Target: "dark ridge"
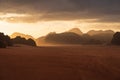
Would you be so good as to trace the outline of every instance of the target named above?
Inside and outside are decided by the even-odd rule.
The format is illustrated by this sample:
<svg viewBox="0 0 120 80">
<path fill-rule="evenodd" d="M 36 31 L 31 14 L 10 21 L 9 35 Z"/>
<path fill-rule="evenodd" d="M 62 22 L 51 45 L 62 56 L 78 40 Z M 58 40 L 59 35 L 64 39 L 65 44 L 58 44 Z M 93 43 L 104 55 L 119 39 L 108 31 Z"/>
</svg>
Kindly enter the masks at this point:
<svg viewBox="0 0 120 80">
<path fill-rule="evenodd" d="M 111 43 L 111 44 L 116 45 L 120 45 L 120 32 L 116 32 L 113 36 Z"/>
<path fill-rule="evenodd" d="M 75 34 L 81 35 L 84 33 L 78 28 L 73 28 L 68 31 L 68 32 L 77 33 Z"/>
<path fill-rule="evenodd" d="M 82 40 L 81 36 L 75 33 L 70 32 L 66 32 L 64 33 L 57 34 L 55 33 L 51 33 L 46 36 L 45 41 L 47 42 L 54 43 L 67 44 L 80 44 L 80 43 Z"/>
<path fill-rule="evenodd" d="M 114 31 L 110 30 L 106 30 L 104 31 L 100 30 L 98 31 L 92 30 L 85 34 L 80 35 L 77 33 L 76 32 L 76 31 L 81 33 L 79 29 L 80 28 L 74 28 L 66 32 L 62 33 L 58 33 L 52 32 L 47 35 L 48 36 L 41 37 L 37 39 L 36 39 L 38 46 L 43 43 L 45 44 L 46 42 L 46 44 L 50 43 L 50 44 L 52 43 L 54 45 L 53 43 L 58 44 L 81 44 L 85 45 L 83 44 L 88 45 L 86 44 L 90 45 L 92 44 L 94 45 L 98 44 L 96 45 L 100 44 L 99 45 L 103 44 L 101 45 L 110 44 L 114 34 Z"/>
<path fill-rule="evenodd" d="M 31 38 L 27 39 L 23 38 L 19 36 L 15 37 L 17 38 L 12 39 L 13 43 L 16 44 L 23 44 L 32 46 L 36 46 L 36 42 L 32 39 Z"/>
<path fill-rule="evenodd" d="M 8 46 L 12 46 L 13 45 L 12 41 L 8 35 L 3 35 L 5 34 L 0 32 L 0 48 L 6 48 Z"/>
</svg>

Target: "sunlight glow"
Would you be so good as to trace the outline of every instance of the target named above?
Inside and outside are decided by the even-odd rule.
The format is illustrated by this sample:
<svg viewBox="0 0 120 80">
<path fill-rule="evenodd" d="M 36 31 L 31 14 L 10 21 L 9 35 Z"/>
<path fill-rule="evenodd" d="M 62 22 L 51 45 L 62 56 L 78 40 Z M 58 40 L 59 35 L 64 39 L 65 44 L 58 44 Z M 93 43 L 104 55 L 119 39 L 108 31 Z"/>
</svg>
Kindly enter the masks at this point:
<svg viewBox="0 0 120 80">
<path fill-rule="evenodd" d="M 13 17 L 25 17 L 26 15 L 25 14 L 21 14 L 11 13 L 8 13 L 1 15 L 0 18 L 4 18 Z"/>
<path fill-rule="evenodd" d="M 55 32 L 59 33 L 64 32 L 76 27 L 76 28 L 80 28 L 81 31 L 85 33 L 90 30 L 105 30 L 109 29 L 111 30 L 118 31 L 119 28 L 118 28 L 120 24 L 119 23 L 115 24 L 108 23 L 110 24 L 102 23 L 96 23 L 80 22 L 78 24 L 78 21 L 43 21 L 35 23 L 13 23 L 7 22 L 3 20 L 0 20 L 0 32 L 4 32 L 6 34 L 10 35 L 15 32 L 18 32 L 31 35 L 36 38 L 41 37 L 39 36 L 44 36 L 51 32 Z M 114 25 L 114 29 L 113 27 Z"/>
</svg>

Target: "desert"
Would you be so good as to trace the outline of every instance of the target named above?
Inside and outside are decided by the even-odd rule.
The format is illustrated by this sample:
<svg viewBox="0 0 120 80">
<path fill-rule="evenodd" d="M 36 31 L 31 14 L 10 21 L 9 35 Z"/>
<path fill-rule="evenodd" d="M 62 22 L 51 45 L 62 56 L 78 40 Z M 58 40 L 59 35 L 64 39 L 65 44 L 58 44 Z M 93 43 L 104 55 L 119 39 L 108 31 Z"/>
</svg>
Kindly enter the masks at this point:
<svg viewBox="0 0 120 80">
<path fill-rule="evenodd" d="M 18 46 L 10 47 L 4 49 L 0 49 L 0 80 L 119 80 L 120 78 L 120 47 L 116 46 L 108 46 L 84 45 L 78 45 L 72 46 L 74 45 L 64 46 L 45 46 L 35 47 L 29 46 L 22 45 Z"/>
</svg>

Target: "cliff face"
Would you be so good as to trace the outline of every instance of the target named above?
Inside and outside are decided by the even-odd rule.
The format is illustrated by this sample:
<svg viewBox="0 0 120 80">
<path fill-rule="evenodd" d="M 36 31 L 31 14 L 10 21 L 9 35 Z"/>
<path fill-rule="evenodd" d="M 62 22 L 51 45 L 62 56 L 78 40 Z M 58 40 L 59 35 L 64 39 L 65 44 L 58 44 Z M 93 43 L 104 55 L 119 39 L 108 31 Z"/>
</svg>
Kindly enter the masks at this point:
<svg viewBox="0 0 120 80">
<path fill-rule="evenodd" d="M 87 34 L 92 36 L 97 35 L 105 35 L 110 34 L 114 34 L 114 31 L 110 30 L 104 30 L 106 31 L 101 30 L 95 31 L 96 30 L 91 30 L 87 32 Z"/>
<path fill-rule="evenodd" d="M 116 45 L 120 45 L 120 32 L 116 32 L 113 36 L 111 43 L 111 44 Z"/>
<path fill-rule="evenodd" d="M 13 43 L 16 44 L 23 44 L 32 46 L 36 46 L 36 42 L 32 39 L 31 38 L 27 39 L 23 38 L 19 36 L 17 36 L 17 37 L 12 39 Z"/>
<path fill-rule="evenodd" d="M 28 35 L 21 33 L 16 32 L 11 35 L 9 36 L 12 38 L 16 38 L 18 36 L 22 37 L 26 39 L 29 39 L 30 38 L 34 40 L 34 38 L 30 35 Z"/>
<path fill-rule="evenodd" d="M 8 46 L 12 46 L 13 45 L 12 41 L 8 35 L 4 35 L 4 33 L 0 33 L 0 48 L 6 48 Z"/>
<path fill-rule="evenodd" d="M 70 30 L 67 32 L 77 33 L 75 34 L 82 35 L 83 34 L 81 30 L 78 28 L 74 28 Z"/>
<path fill-rule="evenodd" d="M 67 33 L 54 34 L 56 33 L 50 34 L 48 34 L 45 39 L 46 42 L 55 43 L 68 44 L 77 44 L 81 43 L 82 39 L 81 36 L 75 33 L 69 32 L 65 32 Z"/>
</svg>

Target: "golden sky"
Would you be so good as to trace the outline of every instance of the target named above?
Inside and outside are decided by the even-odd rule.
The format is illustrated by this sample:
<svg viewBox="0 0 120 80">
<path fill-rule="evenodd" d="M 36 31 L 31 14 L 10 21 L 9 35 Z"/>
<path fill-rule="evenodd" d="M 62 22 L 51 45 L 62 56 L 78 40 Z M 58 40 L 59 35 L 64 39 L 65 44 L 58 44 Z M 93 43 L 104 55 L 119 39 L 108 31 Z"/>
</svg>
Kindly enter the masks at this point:
<svg viewBox="0 0 120 80">
<path fill-rule="evenodd" d="M 9 22 L 4 20 L 1 20 L 0 23 L 0 32 L 3 32 L 9 35 L 10 35 L 15 32 L 18 32 L 31 35 L 36 38 L 38 38 L 38 37 L 46 35 L 51 32 L 55 32 L 59 33 L 67 31 L 70 29 L 75 27 L 80 29 L 81 31 L 85 33 L 90 30 L 108 30 L 108 29 L 110 30 L 119 31 L 120 25 L 119 23 L 94 23 L 88 22 L 83 20 L 83 21 L 76 20 L 66 21 L 62 20 L 64 21 L 41 21 L 33 23 L 20 22 L 16 22 L 10 21 Z"/>
<path fill-rule="evenodd" d="M 120 29 L 120 4 L 119 6 L 120 0 L 0 0 L 0 32 L 3 32 L 9 35 L 10 35 L 15 32 L 18 32 L 28 34 L 34 36 L 35 38 L 46 35 L 47 34 L 50 32 L 63 32 L 75 27 L 80 28 L 81 31 L 86 32 L 90 30 L 110 30 L 119 31 Z"/>
</svg>

